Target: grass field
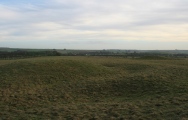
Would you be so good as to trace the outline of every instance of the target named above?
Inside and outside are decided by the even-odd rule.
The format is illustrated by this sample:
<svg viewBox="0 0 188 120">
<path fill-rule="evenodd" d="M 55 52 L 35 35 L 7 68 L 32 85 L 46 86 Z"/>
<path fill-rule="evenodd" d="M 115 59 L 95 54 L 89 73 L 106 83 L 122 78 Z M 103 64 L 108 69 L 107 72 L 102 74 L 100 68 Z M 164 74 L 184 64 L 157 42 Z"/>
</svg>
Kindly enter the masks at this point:
<svg viewBox="0 0 188 120">
<path fill-rule="evenodd" d="M 100 119 L 107 120 L 116 119 L 120 120 L 129 119 L 141 119 L 139 120 L 151 119 L 188 120 L 188 59 L 160 59 L 156 60 L 147 58 L 148 59 L 130 59 L 114 57 L 40 57 L 38 58 L 34 58 L 14 60 L 0 60 L 0 119 L 65 119 L 70 120 L 89 119 L 93 120 Z"/>
</svg>

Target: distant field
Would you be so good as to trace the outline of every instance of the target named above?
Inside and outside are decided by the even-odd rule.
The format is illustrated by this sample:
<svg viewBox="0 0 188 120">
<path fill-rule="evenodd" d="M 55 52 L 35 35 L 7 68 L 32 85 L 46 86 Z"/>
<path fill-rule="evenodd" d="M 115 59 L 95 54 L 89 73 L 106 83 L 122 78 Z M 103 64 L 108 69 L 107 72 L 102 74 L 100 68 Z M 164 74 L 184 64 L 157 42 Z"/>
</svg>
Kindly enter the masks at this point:
<svg viewBox="0 0 188 120">
<path fill-rule="evenodd" d="M 155 59 L 150 57 L 139 59 L 130 59 L 118 57 L 67 57 L 62 56 L 60 57 L 43 57 L 12 60 L 0 60 L 0 119 L 65 119 L 70 120 L 89 119 L 93 120 L 100 119 L 108 120 L 115 119 L 121 120 L 128 119 L 132 120 L 137 119 L 153 119 L 177 119 L 184 120 L 188 119 L 188 59 Z"/>
</svg>

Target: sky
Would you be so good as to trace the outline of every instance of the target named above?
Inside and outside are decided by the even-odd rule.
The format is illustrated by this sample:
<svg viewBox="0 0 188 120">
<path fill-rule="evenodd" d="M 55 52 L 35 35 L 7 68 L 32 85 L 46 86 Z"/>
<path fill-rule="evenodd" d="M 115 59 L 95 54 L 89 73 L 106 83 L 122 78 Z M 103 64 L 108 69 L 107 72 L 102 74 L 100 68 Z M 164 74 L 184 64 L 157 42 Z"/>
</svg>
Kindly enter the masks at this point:
<svg viewBox="0 0 188 120">
<path fill-rule="evenodd" d="M 67 49 L 127 49 L 150 50 L 172 50 L 177 49 L 184 50 L 188 50 L 188 0 L 0 0 L 0 47 L 23 48 L 28 48 Z"/>
</svg>

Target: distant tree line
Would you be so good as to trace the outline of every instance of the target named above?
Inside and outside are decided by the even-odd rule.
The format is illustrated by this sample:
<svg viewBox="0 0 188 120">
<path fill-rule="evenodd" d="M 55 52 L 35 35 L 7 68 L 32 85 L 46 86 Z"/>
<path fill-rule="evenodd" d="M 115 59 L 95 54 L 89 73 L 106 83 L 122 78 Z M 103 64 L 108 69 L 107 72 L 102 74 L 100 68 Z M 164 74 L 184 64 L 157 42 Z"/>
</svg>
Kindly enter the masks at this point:
<svg viewBox="0 0 188 120">
<path fill-rule="evenodd" d="M 55 50 L 45 51 L 27 51 L 21 50 L 18 50 L 10 52 L 6 51 L 0 51 L 0 57 L 1 59 L 5 59 L 20 58 L 32 57 L 45 56 L 60 56 L 61 54 Z"/>
<path fill-rule="evenodd" d="M 188 58 L 188 54 L 172 54 L 164 53 L 148 52 L 130 51 L 113 51 L 103 50 L 93 51 L 81 50 L 67 51 L 67 49 L 65 53 L 58 52 L 56 49 L 50 50 L 37 50 L 39 51 L 31 50 L 18 50 L 20 49 L 13 51 L 0 51 L 0 59 L 8 59 L 25 58 L 31 57 L 48 56 L 114 56 L 118 57 L 135 58 L 143 58 L 143 57 L 147 58 L 146 56 L 150 56 L 149 58 L 151 58 L 151 56 L 154 56 L 153 58 L 157 58 L 155 56 L 165 57 L 176 58 Z"/>
<path fill-rule="evenodd" d="M 114 52 L 108 51 L 102 50 L 104 51 L 97 51 L 91 52 L 83 51 L 85 52 L 81 51 L 83 52 L 76 51 L 72 52 L 68 52 L 64 54 L 61 55 L 64 56 L 110 56 L 123 57 L 136 58 L 140 58 L 148 56 L 150 57 L 153 56 L 154 58 L 159 57 L 177 58 L 188 58 L 188 54 L 176 54 L 160 53 L 149 53 L 141 52 L 143 53 L 138 52 L 134 51 L 136 52 Z"/>
</svg>

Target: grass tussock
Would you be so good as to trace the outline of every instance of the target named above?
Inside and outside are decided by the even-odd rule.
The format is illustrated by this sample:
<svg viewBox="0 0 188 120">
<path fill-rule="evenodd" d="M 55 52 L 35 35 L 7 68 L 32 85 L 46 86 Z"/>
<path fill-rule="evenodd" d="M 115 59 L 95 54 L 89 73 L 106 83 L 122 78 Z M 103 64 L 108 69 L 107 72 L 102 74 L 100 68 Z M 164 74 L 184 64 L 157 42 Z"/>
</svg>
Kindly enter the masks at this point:
<svg viewBox="0 0 188 120">
<path fill-rule="evenodd" d="M 178 60 L 151 60 L 131 59 L 111 57 L 43 57 L 39 58 L 33 58 L 18 60 L 0 60 L 0 118 L 3 119 L 92 119 L 117 119 L 121 120 L 126 119 L 187 119 L 188 117 L 187 113 L 188 101 L 188 62 L 186 59 Z"/>
</svg>

